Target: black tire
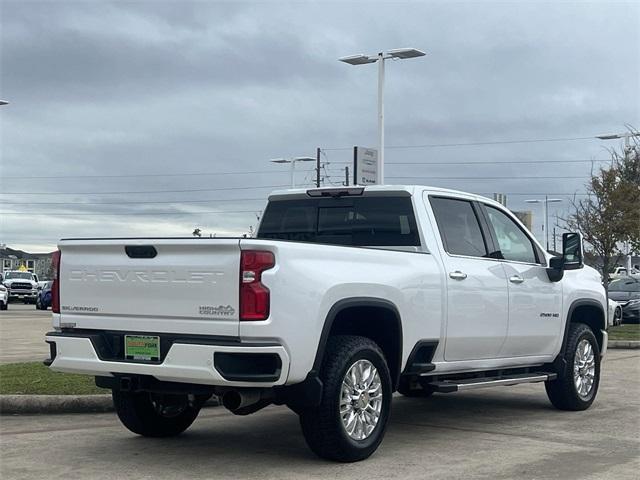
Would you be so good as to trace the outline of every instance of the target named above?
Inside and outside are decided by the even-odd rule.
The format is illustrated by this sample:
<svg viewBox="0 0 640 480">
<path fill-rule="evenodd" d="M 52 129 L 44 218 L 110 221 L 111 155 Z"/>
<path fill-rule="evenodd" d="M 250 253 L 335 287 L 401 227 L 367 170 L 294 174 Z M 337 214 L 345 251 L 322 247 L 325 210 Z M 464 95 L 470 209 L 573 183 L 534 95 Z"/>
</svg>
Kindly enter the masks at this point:
<svg viewBox="0 0 640 480">
<path fill-rule="evenodd" d="M 190 402 L 188 395 L 168 395 L 152 394 L 145 392 L 135 393 L 112 390 L 112 396 L 116 412 L 123 425 L 132 432 L 146 437 L 168 437 L 175 436 L 183 432 L 191 425 L 198 415 L 203 401 Z"/>
<path fill-rule="evenodd" d="M 39 296 L 36 300 L 35 305 L 35 306 L 37 310 L 42 310 L 41 302 L 40 301 Z"/>
<path fill-rule="evenodd" d="M 8 308 L 8 302 L 4 302 L 0 304 L 0 310 L 7 310 Z"/>
<path fill-rule="evenodd" d="M 328 340 L 320 375 L 323 385 L 322 399 L 318 407 L 304 409 L 300 415 L 300 421 L 305 440 L 312 451 L 319 456 L 326 459 L 343 462 L 354 462 L 368 458 L 378 447 L 384 436 L 388 419 L 390 415 L 392 391 L 390 374 L 384 355 L 376 343 L 367 338 L 355 336 L 334 336 Z M 379 419 L 373 430 L 367 438 L 360 440 L 351 438 L 343 425 L 340 413 L 340 402 L 343 379 L 350 367 L 359 360 L 369 360 L 377 370 L 381 380 L 382 402 Z"/>
<path fill-rule="evenodd" d="M 560 410 L 577 411 L 588 409 L 595 399 L 598 390 L 600 377 L 600 352 L 598 343 L 590 327 L 581 323 L 570 323 L 565 350 L 563 354 L 566 365 L 565 374 L 559 373 L 556 380 L 544 382 L 548 397 L 552 404 Z M 583 396 L 579 394 L 574 379 L 574 374 L 576 350 L 584 339 L 591 345 L 594 356 L 595 363 L 593 383 L 589 393 Z"/>
</svg>

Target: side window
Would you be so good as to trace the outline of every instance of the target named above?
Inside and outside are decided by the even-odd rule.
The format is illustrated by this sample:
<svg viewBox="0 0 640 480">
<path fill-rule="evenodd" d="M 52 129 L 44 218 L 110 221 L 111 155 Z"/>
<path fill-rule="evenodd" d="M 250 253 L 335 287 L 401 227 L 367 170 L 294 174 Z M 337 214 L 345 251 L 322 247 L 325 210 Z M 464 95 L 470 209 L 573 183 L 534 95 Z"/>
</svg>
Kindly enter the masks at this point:
<svg viewBox="0 0 640 480">
<path fill-rule="evenodd" d="M 430 201 L 446 251 L 451 254 L 479 257 L 487 257 L 487 250 L 478 219 L 472 205 L 469 201 L 455 199 L 432 197 Z"/>
<path fill-rule="evenodd" d="M 506 214 L 495 208 L 487 205 L 486 210 L 491 224 L 494 230 L 503 259 L 531 263 L 537 263 L 537 261 L 532 242 L 519 226 L 510 218 Z"/>
</svg>

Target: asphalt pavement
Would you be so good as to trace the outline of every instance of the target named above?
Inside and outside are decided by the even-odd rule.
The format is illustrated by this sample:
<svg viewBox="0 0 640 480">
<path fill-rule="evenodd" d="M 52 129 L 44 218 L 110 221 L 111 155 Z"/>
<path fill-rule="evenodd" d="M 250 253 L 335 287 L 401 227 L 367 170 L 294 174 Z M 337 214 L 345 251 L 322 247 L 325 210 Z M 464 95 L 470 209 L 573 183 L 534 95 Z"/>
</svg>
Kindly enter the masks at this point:
<svg viewBox="0 0 640 480">
<path fill-rule="evenodd" d="M 35 309 L 35 305 L 18 303 L 9 303 L 8 310 L 0 311 L 0 363 L 7 363 L 33 361 L 41 361 L 49 357 L 49 348 L 44 339 L 45 333 L 51 330 L 51 309 L 44 311 Z"/>
<path fill-rule="evenodd" d="M 501 387 L 471 392 L 434 396 L 428 399 L 394 398 L 393 411 L 386 437 L 378 452 L 368 460 L 355 464 L 335 464 L 318 459 L 306 447 L 295 415 L 284 407 L 271 407 L 248 417 L 237 417 L 221 408 L 206 409 L 185 434 L 173 439 L 152 439 L 135 436 L 121 426 L 114 414 L 85 414 L 8 416 L 0 417 L 0 471 L 2 478 L 129 479 L 314 479 L 338 478 L 342 480 L 370 478 L 391 479 L 431 478 L 436 479 L 639 479 L 640 466 L 640 352 L 628 350 L 611 351 L 604 365 L 600 392 L 592 408 L 583 412 L 562 412 L 551 407 L 541 384 Z"/>
</svg>

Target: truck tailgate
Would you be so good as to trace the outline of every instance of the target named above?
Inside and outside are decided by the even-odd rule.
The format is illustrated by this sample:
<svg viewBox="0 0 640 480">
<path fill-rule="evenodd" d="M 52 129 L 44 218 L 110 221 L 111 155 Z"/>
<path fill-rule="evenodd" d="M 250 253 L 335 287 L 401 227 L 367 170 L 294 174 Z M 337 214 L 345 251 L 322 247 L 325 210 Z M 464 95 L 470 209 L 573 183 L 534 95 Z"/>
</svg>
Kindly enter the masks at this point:
<svg viewBox="0 0 640 480">
<path fill-rule="evenodd" d="M 239 239 L 106 239 L 102 240 L 62 240 L 59 245 L 61 252 L 60 283 L 60 323 L 82 329 L 94 329 L 142 332 L 173 333 L 237 337 L 239 332 L 239 272 L 240 252 Z"/>
</svg>

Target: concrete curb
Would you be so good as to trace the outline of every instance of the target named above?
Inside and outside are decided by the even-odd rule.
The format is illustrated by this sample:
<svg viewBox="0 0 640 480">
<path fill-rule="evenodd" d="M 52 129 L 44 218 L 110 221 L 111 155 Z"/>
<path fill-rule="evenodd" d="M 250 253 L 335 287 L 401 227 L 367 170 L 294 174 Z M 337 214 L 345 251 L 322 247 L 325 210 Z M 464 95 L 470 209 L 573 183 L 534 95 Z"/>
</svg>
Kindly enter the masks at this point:
<svg viewBox="0 0 640 480">
<path fill-rule="evenodd" d="M 608 348 L 619 349 L 640 349 L 640 341 L 615 340 L 608 340 Z"/>
<path fill-rule="evenodd" d="M 111 395 L 0 395 L 0 415 L 13 414 L 41 414 L 76 413 L 101 412 L 106 412 L 114 410 Z"/>
<path fill-rule="evenodd" d="M 76 413 L 98 413 L 109 412 L 114 410 L 111 394 L 105 395 L 0 395 L 0 415 L 23 414 L 53 414 Z M 205 403 L 204 408 L 211 407 L 220 405 L 218 400 L 215 396 Z"/>
</svg>

